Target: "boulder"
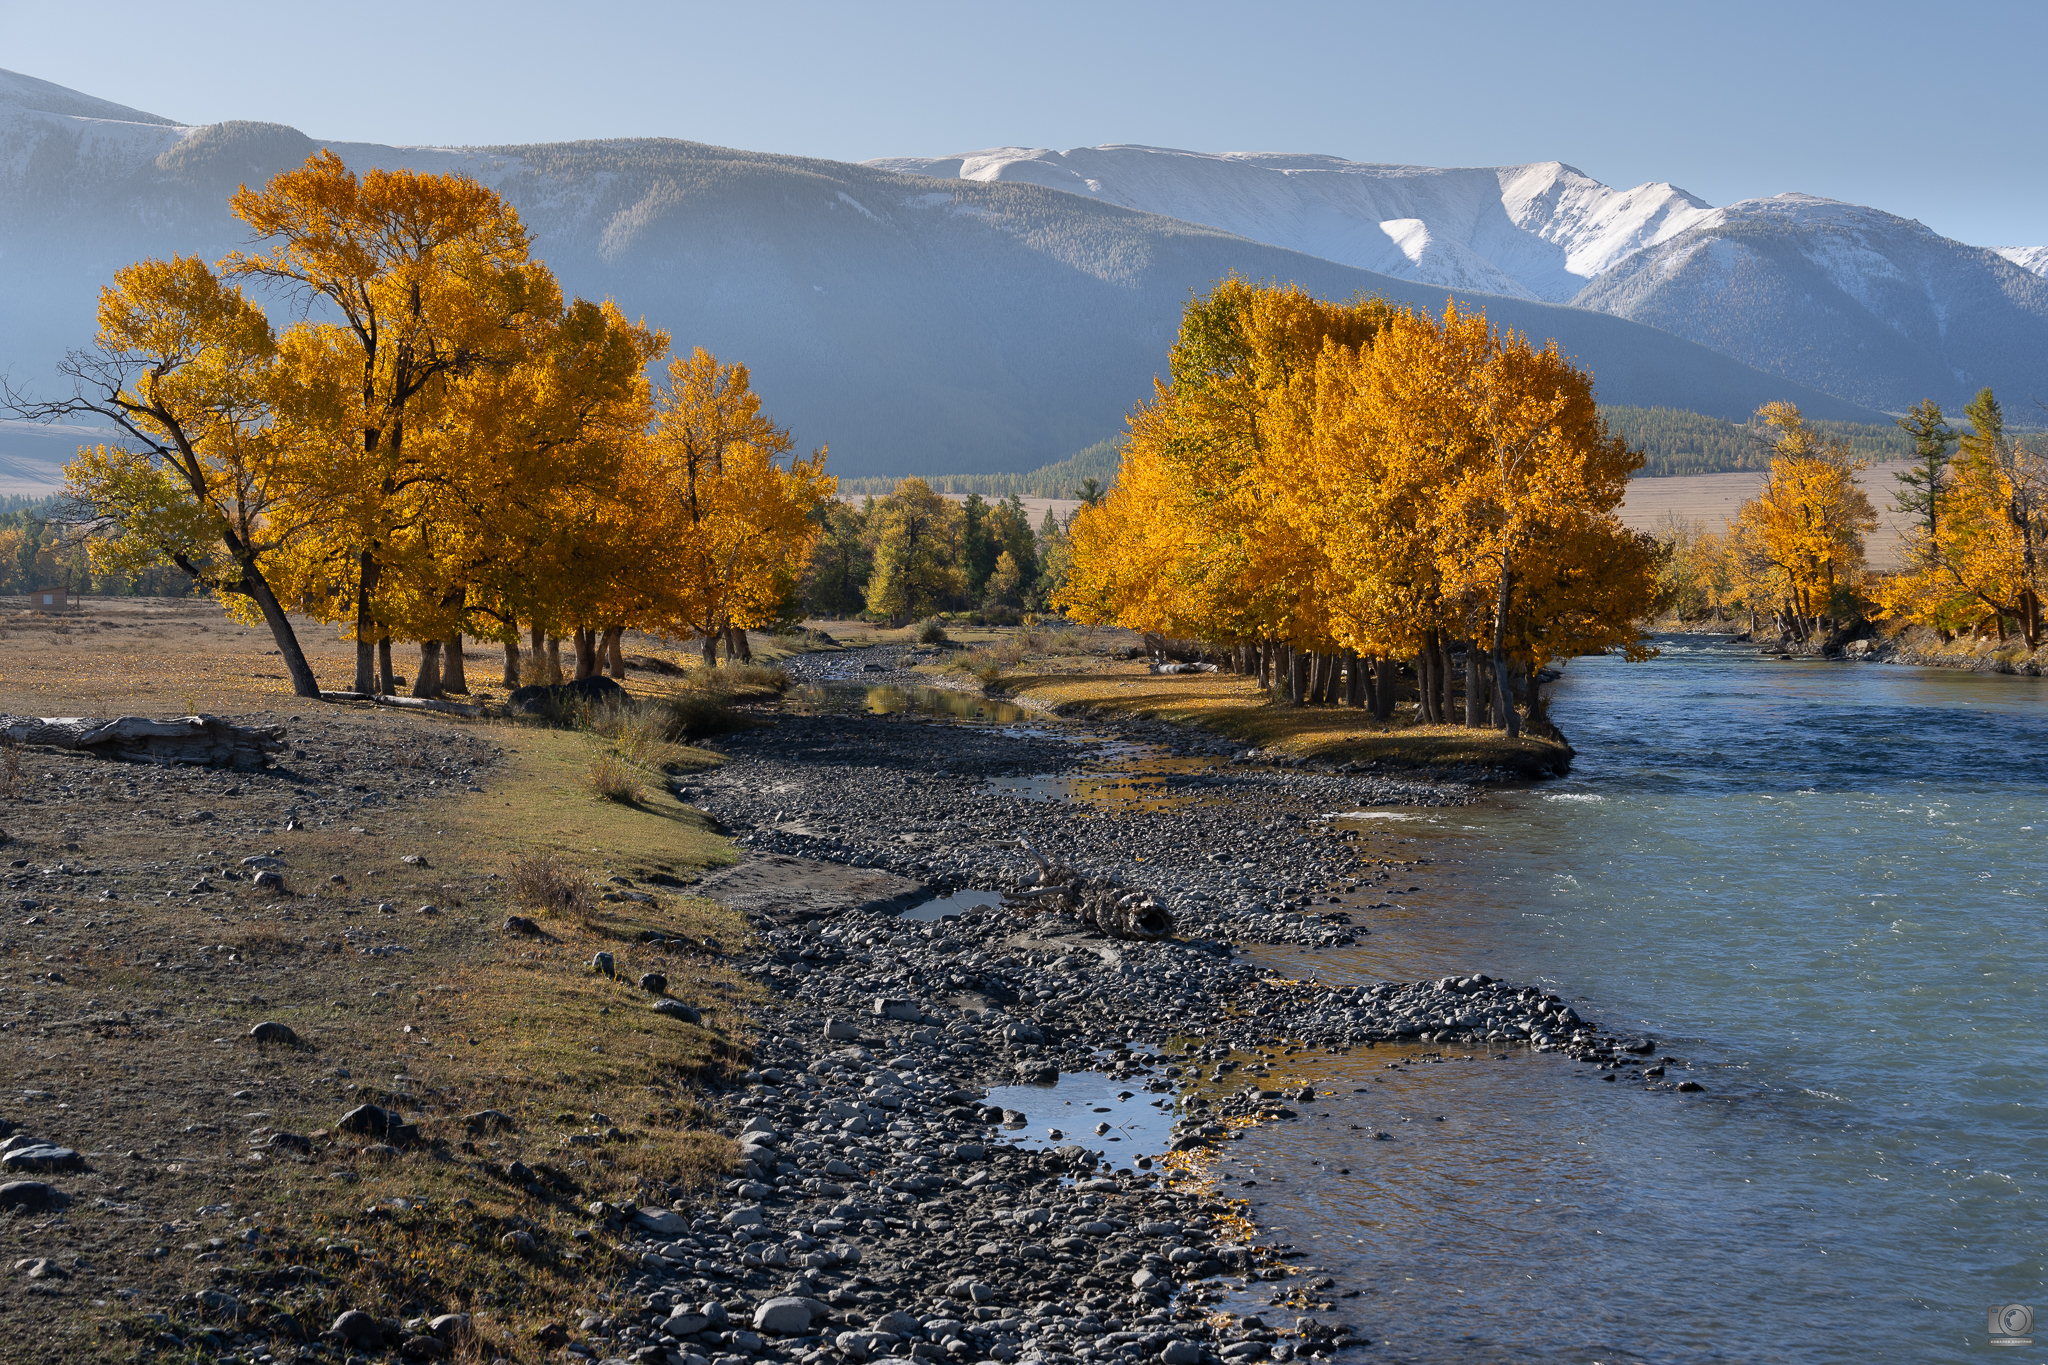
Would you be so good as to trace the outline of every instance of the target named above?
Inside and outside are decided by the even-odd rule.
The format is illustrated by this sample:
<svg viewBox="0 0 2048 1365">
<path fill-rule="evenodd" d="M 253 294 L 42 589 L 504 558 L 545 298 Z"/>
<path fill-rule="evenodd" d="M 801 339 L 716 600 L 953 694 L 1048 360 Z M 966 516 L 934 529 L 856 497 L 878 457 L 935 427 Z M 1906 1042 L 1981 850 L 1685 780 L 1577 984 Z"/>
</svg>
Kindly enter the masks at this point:
<svg viewBox="0 0 2048 1365">
<path fill-rule="evenodd" d="M 755 1330 L 784 1336 L 803 1335 L 810 1331 L 813 1315 L 810 1303 L 804 1298 L 784 1296 L 766 1300 L 757 1308 L 753 1322 Z"/>
<path fill-rule="evenodd" d="M 508 698 L 508 709 L 517 714 L 554 716 L 577 705 L 594 706 L 623 701 L 627 695 L 623 687 L 608 677 L 594 676 L 562 684 L 525 686 L 514 690 Z"/>
<path fill-rule="evenodd" d="M 86 1164 L 82 1155 L 73 1149 L 45 1144 L 17 1147 L 0 1157 L 0 1170 L 9 1173 L 46 1173 L 83 1170 Z"/>
<path fill-rule="evenodd" d="M 671 998 L 664 998 L 655 1002 L 651 1009 L 655 1012 L 691 1024 L 701 1024 L 701 1013 L 695 1009 Z"/>
<path fill-rule="evenodd" d="M 683 1235 L 689 1231 L 689 1220 L 672 1210 L 655 1208 L 644 1208 L 637 1211 L 634 1216 L 635 1222 L 658 1235 L 671 1238 Z"/>
<path fill-rule="evenodd" d="M 41 1181 L 21 1180 L 0 1184 L 0 1210 L 18 1210 L 26 1212 L 50 1212 L 62 1210 L 72 1201 L 69 1194 Z"/>
<path fill-rule="evenodd" d="M 348 1310 L 338 1315 L 330 1327 L 329 1332 L 349 1345 L 368 1350 L 382 1349 L 384 1336 L 382 1324 L 375 1316 L 361 1310 Z"/>
<path fill-rule="evenodd" d="M 247 1035 L 260 1044 L 268 1044 L 273 1043 L 294 1046 L 299 1044 L 301 1040 L 294 1030 L 288 1026 L 276 1021 L 263 1021 L 253 1026 Z"/>
</svg>

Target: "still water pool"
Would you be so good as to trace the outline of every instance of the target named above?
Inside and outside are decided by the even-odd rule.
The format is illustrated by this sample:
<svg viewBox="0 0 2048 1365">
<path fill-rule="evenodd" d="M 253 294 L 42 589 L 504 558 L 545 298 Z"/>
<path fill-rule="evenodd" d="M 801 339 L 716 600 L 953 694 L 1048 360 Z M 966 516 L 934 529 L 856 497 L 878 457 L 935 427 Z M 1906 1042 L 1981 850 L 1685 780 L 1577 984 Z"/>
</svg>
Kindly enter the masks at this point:
<svg viewBox="0 0 2048 1365">
<path fill-rule="evenodd" d="M 2042 983 L 2048 976 L 2048 681 L 1877 666 L 1787 662 L 1681 637 L 1651 663 L 1575 660 L 1555 690 L 1554 713 L 1581 753 L 1570 779 L 1467 807 L 1369 823 L 1380 846 L 1439 861 L 1431 887 L 1365 917 L 1374 933 L 1357 948 L 1309 955 L 1262 949 L 1272 965 L 1343 981 L 1481 971 L 1555 988 L 1611 1029 L 1646 1032 L 1708 1087 L 1702 1095 L 1656 1091 L 1550 1055 L 1430 1059 L 1389 1047 L 1296 1064 L 1286 1075 L 1337 1091 L 1300 1122 L 1264 1128 L 1225 1148 L 1226 1191 L 1252 1199 L 1260 1222 L 1362 1293 L 1342 1306 L 1382 1359 L 1423 1361 L 1881 1361 L 2048 1360 L 2048 1349 L 1992 1351 L 1984 1345 L 1988 1305 L 2031 1302 L 2048 1323 L 2048 1032 Z"/>
</svg>

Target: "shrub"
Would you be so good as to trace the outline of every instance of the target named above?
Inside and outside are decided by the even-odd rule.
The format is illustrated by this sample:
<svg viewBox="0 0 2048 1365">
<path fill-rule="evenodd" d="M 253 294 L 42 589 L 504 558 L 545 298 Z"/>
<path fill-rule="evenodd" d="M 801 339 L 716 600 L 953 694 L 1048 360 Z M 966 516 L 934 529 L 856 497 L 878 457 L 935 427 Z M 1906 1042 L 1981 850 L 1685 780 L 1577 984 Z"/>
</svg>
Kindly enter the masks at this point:
<svg viewBox="0 0 2048 1365">
<path fill-rule="evenodd" d="M 724 697 L 693 689 L 679 689 L 657 700 L 654 706 L 661 719 L 663 737 L 674 742 L 688 742 L 745 728 L 747 719 Z"/>
<path fill-rule="evenodd" d="M 596 797 L 625 804 L 637 804 L 644 796 L 637 768 L 616 750 L 607 749 L 593 755 L 587 767 L 584 780 L 585 785 Z"/>
<path fill-rule="evenodd" d="M 525 908 L 544 914 L 579 917 L 588 916 L 593 906 L 589 887 L 553 854 L 513 860 L 508 877 L 508 888 L 515 901 Z"/>
<path fill-rule="evenodd" d="M 923 621 L 917 628 L 915 637 L 918 643 L 928 645 L 938 645 L 948 643 L 949 637 L 942 624 L 936 618 Z"/>
<path fill-rule="evenodd" d="M 994 686 L 1002 677 L 1004 665 L 997 653 L 987 649 L 976 649 L 958 656 L 946 665 L 948 671 L 961 673 L 974 677 L 985 688 Z"/>
</svg>

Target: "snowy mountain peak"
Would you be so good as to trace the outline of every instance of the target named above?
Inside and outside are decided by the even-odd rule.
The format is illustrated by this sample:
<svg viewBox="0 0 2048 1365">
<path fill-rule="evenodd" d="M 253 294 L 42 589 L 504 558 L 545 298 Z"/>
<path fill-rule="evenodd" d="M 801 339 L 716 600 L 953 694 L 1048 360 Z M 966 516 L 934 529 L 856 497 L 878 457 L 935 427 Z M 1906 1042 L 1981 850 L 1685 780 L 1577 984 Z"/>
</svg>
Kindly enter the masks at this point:
<svg viewBox="0 0 2048 1365">
<path fill-rule="evenodd" d="M 2005 247 L 1991 248 L 1994 252 L 2023 269 L 2038 275 L 2048 276 L 2048 246 L 2028 246 L 2024 247 Z"/>
<path fill-rule="evenodd" d="M 1527 298 L 1566 300 L 1622 256 L 1682 231 L 1711 207 L 1667 183 L 1616 191 L 1561 160 L 1502 167 L 1452 168 L 1358 162 L 1327 154 L 1255 152 L 1209 153 L 1131 144 L 1107 144 L 1061 151 L 1003 146 L 949 157 L 880 159 L 866 164 L 903 173 L 987 181 L 1023 181 L 1207 225 L 1265 242 L 1406 278 Z"/>
</svg>

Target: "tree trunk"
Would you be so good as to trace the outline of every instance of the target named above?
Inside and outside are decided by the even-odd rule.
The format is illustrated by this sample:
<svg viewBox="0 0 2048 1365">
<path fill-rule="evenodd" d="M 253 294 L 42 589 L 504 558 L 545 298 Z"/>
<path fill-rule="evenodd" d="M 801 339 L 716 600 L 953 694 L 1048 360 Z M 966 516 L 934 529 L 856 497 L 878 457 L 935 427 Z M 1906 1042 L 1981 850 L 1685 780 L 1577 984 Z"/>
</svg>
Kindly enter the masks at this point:
<svg viewBox="0 0 2048 1365">
<path fill-rule="evenodd" d="M 1390 658 L 1382 656 L 1371 660 L 1371 675 L 1368 682 L 1368 691 L 1375 719 L 1384 722 L 1390 719 L 1395 701 L 1395 690 L 1398 665 Z"/>
<path fill-rule="evenodd" d="M 574 678 L 579 681 L 594 676 L 599 671 L 596 644 L 596 632 L 586 627 L 578 626 L 572 631 L 574 659 Z"/>
<path fill-rule="evenodd" d="M 621 645 L 624 626 L 614 626 L 605 628 L 599 647 L 600 664 L 605 666 L 611 678 L 622 681 L 627 677 Z"/>
<path fill-rule="evenodd" d="M 242 566 L 244 589 L 256 602 L 272 634 L 297 696 L 318 699 L 319 688 L 286 613 L 278 602 L 271 587 L 252 561 L 245 561 Z"/>
<path fill-rule="evenodd" d="M 1465 713 L 1464 723 L 1467 729 L 1484 728 L 1484 689 L 1482 683 L 1480 656 L 1474 640 L 1468 638 L 1464 643 L 1466 656 L 1465 695 Z"/>
<path fill-rule="evenodd" d="M 726 629 L 729 661 L 735 653 L 740 662 L 750 664 L 752 660 L 751 646 L 745 628 L 729 625 Z"/>
<path fill-rule="evenodd" d="M 1255 645 L 1255 670 L 1260 688 L 1270 693 L 1272 686 L 1270 659 L 1270 642 L 1262 640 Z"/>
<path fill-rule="evenodd" d="M 441 692 L 467 695 L 466 670 L 464 661 L 462 633 L 458 630 L 452 633 L 444 643 L 441 683 Z"/>
<path fill-rule="evenodd" d="M 419 642 L 420 657 L 418 671 L 410 694 L 416 698 L 431 698 L 440 694 L 440 656 L 443 643 L 439 640 L 424 640 Z"/>
<path fill-rule="evenodd" d="M 374 650 L 377 631 L 371 612 L 371 600 L 379 578 L 378 564 L 373 554 L 367 549 L 359 553 L 355 632 L 356 658 L 355 691 L 367 695 L 377 692 Z"/>
<path fill-rule="evenodd" d="M 547 680 L 550 685 L 560 685 L 564 682 L 561 650 L 562 638 L 552 634 L 547 637 L 545 665 Z"/>
<path fill-rule="evenodd" d="M 376 645 L 379 678 L 378 695 L 396 695 L 395 675 L 392 660 L 391 638 L 388 633 L 380 630 Z"/>
<path fill-rule="evenodd" d="M 520 678 L 521 652 L 515 631 L 513 636 L 503 641 L 504 661 L 504 686 L 509 689 L 516 689 L 521 685 Z"/>
<path fill-rule="evenodd" d="M 719 635 L 715 631 L 706 633 L 702 638 L 701 646 L 702 652 L 702 660 L 704 667 L 713 669 L 717 668 Z"/>
<path fill-rule="evenodd" d="M 1365 691 L 1362 661 L 1354 651 L 1346 651 L 1343 657 L 1345 674 L 1344 703 L 1347 707 L 1356 709 L 1364 705 Z"/>
<path fill-rule="evenodd" d="M 1290 644 L 1287 648 L 1288 666 L 1288 693 L 1290 703 L 1298 706 L 1306 702 L 1307 692 L 1309 658 L 1307 653 Z"/>
<path fill-rule="evenodd" d="M 1417 719 L 1420 724 L 1435 724 L 1438 720 L 1434 633 L 1426 633 L 1415 662 L 1418 691 L 1418 704 Z"/>
</svg>

